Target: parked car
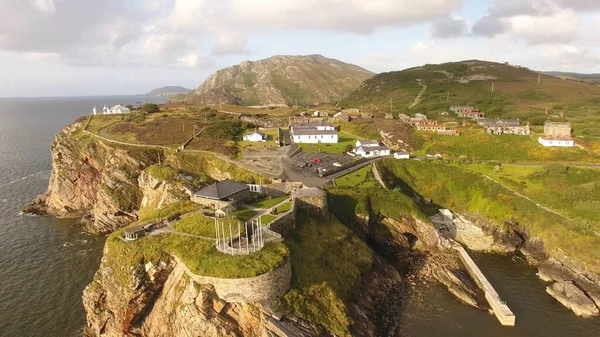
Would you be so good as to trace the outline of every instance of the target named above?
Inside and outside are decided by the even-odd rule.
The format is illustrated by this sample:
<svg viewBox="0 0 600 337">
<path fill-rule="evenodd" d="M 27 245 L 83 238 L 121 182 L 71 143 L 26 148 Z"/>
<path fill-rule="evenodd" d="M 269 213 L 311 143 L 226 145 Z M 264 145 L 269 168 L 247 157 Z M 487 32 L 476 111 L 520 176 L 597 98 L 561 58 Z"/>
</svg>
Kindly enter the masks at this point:
<svg viewBox="0 0 600 337">
<path fill-rule="evenodd" d="M 305 168 L 308 165 L 304 162 L 298 162 L 297 164 L 296 162 L 296 167 L 300 168 L 301 169 Z"/>
<path fill-rule="evenodd" d="M 321 163 L 321 160 L 320 159 L 315 157 L 316 158 L 312 158 L 312 162 L 317 163 Z"/>
<path fill-rule="evenodd" d="M 338 167 L 342 167 L 342 164 L 338 163 L 340 162 L 335 162 L 334 161 L 333 166 Z"/>
</svg>

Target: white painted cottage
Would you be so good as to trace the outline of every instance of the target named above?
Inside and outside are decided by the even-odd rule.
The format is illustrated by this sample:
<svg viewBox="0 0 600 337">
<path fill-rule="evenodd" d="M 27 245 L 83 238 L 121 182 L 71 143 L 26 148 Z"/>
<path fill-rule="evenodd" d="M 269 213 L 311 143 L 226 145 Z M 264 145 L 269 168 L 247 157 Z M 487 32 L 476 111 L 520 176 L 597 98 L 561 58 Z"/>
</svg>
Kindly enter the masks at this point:
<svg viewBox="0 0 600 337">
<path fill-rule="evenodd" d="M 103 114 L 123 114 L 132 112 L 130 110 L 130 109 L 122 105 L 119 104 L 109 108 L 105 106 L 104 106 L 103 110 Z"/>
<path fill-rule="evenodd" d="M 255 132 L 248 133 L 243 136 L 243 140 L 245 141 L 256 142 L 265 142 L 268 140 L 268 136 L 266 134 L 259 131 L 253 131 Z"/>
<path fill-rule="evenodd" d="M 408 159 L 410 158 L 410 154 L 405 152 L 395 152 L 393 156 L 394 156 L 395 159 Z"/>
<path fill-rule="evenodd" d="M 551 136 L 547 136 L 545 137 L 540 137 L 538 138 L 538 142 L 542 145 L 546 147 L 574 147 L 574 141 L 573 139 L 569 137 Z"/>
<path fill-rule="evenodd" d="M 377 140 L 359 140 L 356 142 L 356 146 L 353 150 L 353 153 L 358 156 L 366 158 L 378 157 L 382 156 L 386 156 L 390 155 L 390 149 L 386 146 L 381 146 Z"/>
</svg>

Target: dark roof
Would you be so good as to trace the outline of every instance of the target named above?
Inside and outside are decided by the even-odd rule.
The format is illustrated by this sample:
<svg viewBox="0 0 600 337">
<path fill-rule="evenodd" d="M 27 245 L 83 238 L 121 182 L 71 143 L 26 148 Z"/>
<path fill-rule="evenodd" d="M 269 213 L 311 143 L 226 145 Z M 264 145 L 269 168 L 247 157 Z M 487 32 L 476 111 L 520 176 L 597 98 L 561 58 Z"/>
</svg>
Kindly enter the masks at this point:
<svg viewBox="0 0 600 337">
<path fill-rule="evenodd" d="M 128 234 L 134 234 L 140 232 L 145 231 L 144 225 L 138 225 L 136 226 L 130 227 L 125 229 L 125 233 Z"/>
<path fill-rule="evenodd" d="M 521 126 L 519 120 L 517 119 L 480 119 L 480 122 L 483 126 L 490 127 L 496 126 L 511 127 Z"/>
<path fill-rule="evenodd" d="M 361 149 L 365 152 L 382 151 L 388 151 L 390 150 L 389 147 L 385 146 L 361 146 L 354 149 L 355 153 L 356 152 L 360 149 Z"/>
<path fill-rule="evenodd" d="M 326 122 L 307 122 L 303 123 L 292 123 L 291 127 L 294 128 L 300 128 L 304 127 L 308 128 L 325 127 L 334 127 L 334 125 L 330 123 Z"/>
<path fill-rule="evenodd" d="M 194 196 L 206 198 L 210 199 L 221 200 L 236 193 L 249 189 L 249 187 L 245 184 L 234 181 L 228 179 L 228 180 L 218 182 L 204 188 L 194 194 Z"/>
</svg>

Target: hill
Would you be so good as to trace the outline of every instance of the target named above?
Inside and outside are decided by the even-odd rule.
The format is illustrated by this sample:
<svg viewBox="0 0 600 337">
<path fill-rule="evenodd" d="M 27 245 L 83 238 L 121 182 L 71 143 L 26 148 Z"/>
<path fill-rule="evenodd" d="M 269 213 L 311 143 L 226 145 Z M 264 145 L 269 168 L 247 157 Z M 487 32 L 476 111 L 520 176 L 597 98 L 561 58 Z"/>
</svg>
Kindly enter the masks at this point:
<svg viewBox="0 0 600 337">
<path fill-rule="evenodd" d="M 214 73 L 197 89 L 188 96 L 187 100 L 196 104 L 212 105 L 223 103 L 250 106 L 279 105 L 292 105 L 296 103 L 302 105 L 317 103 L 324 103 L 341 100 L 356 89 L 364 80 L 371 78 L 374 74 L 360 67 L 318 55 L 306 56 L 276 56 L 258 61 L 247 61 L 235 66 L 220 70 Z"/>
<path fill-rule="evenodd" d="M 472 105 L 477 107 L 489 117 L 518 118 L 536 125 L 542 125 L 546 119 L 566 120 L 558 118 L 563 111 L 566 119 L 574 125 L 574 132 L 579 135 L 600 136 L 600 118 L 597 107 L 600 102 L 600 86 L 584 83 L 570 81 L 532 71 L 527 68 L 485 61 L 470 60 L 466 61 L 422 66 L 394 72 L 382 73 L 366 81 L 346 99 L 341 102 L 342 107 L 361 107 L 367 111 L 386 113 L 390 111 L 390 98 L 392 102 L 393 113 L 413 114 L 418 112 L 437 116 L 440 111 L 447 111 L 451 105 Z M 544 113 L 549 109 L 549 117 Z M 538 75 L 541 81 L 538 85 Z"/>
<path fill-rule="evenodd" d="M 146 95 L 155 96 L 169 97 L 171 96 L 181 94 L 185 94 L 190 92 L 193 90 L 184 87 L 178 86 L 163 86 L 165 87 L 158 88 L 153 90 Z"/>
<path fill-rule="evenodd" d="M 542 71 L 541 73 L 557 77 L 564 79 L 575 81 L 579 81 L 593 83 L 600 83 L 600 74 L 586 74 L 570 72 L 548 71 Z"/>
</svg>

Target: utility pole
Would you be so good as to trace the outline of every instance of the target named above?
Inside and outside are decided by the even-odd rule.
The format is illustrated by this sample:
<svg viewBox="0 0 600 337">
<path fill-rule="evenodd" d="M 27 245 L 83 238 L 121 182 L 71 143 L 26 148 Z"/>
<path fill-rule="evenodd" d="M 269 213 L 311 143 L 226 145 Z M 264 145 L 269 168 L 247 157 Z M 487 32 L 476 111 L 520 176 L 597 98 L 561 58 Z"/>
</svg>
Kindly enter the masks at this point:
<svg viewBox="0 0 600 337">
<path fill-rule="evenodd" d="M 394 112 L 393 111 L 393 104 L 392 97 L 390 97 L 390 113 Z"/>
<path fill-rule="evenodd" d="M 161 165 L 161 160 L 160 153 L 158 153 L 157 155 L 158 157 L 158 161 L 160 167 Z"/>
<path fill-rule="evenodd" d="M 185 133 L 185 123 L 182 123 L 183 127 L 183 131 L 181 132 Z"/>
<path fill-rule="evenodd" d="M 496 83 L 492 82 L 492 94 L 494 91 L 494 84 Z"/>
<path fill-rule="evenodd" d="M 447 92 L 447 102 L 449 102 L 449 89 Z"/>
<path fill-rule="evenodd" d="M 538 74 L 538 86 L 541 82 L 541 74 Z"/>
</svg>

